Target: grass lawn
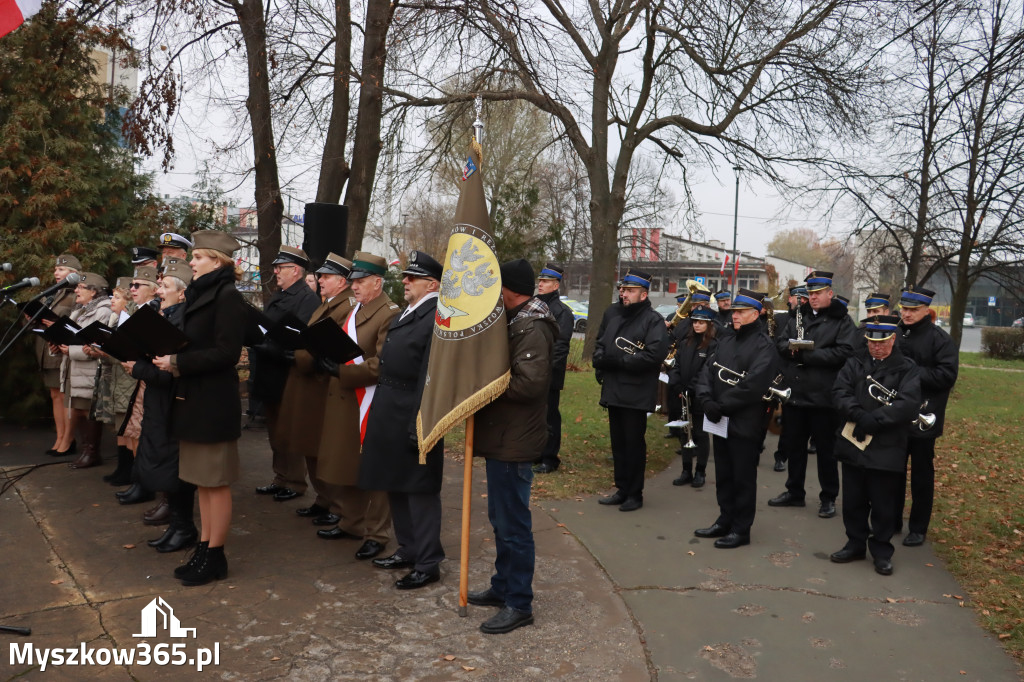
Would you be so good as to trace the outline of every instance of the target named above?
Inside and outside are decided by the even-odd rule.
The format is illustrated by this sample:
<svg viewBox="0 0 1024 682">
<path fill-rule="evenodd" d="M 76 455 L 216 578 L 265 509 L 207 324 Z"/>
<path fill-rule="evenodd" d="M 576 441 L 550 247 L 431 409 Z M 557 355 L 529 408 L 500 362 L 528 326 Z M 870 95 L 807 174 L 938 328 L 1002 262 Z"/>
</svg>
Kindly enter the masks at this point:
<svg viewBox="0 0 1024 682">
<path fill-rule="evenodd" d="M 1024 379 L 1016 372 L 962 367 L 947 413 L 945 433 L 937 442 L 935 507 L 929 537 L 969 597 L 966 602 L 976 610 L 983 625 L 999 637 L 1017 660 L 1024 660 L 1024 485 Z M 961 353 L 962 364 L 982 364 L 966 357 L 978 354 Z M 1024 370 L 1024 361 L 1008 364 Z"/>
<path fill-rule="evenodd" d="M 1018 360 L 1007 360 L 990 357 L 978 352 L 968 352 L 960 351 L 960 365 L 975 366 L 988 368 L 1013 369 L 1024 371 L 1024 361 Z"/>
</svg>

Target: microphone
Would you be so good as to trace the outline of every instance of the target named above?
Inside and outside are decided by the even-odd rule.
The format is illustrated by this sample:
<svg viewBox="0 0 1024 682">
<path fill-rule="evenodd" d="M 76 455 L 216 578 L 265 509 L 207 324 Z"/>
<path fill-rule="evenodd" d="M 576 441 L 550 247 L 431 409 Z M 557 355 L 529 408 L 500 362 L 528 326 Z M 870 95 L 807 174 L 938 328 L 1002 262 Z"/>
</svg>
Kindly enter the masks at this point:
<svg viewBox="0 0 1024 682">
<path fill-rule="evenodd" d="M 40 280 L 34 276 L 29 278 L 25 278 L 19 282 L 0 289 L 0 293 L 5 293 L 15 291 L 22 288 L 39 286 Z"/>
<path fill-rule="evenodd" d="M 34 297 L 35 300 L 51 294 L 65 287 L 70 287 L 75 286 L 81 281 L 81 276 L 75 272 L 70 272 L 65 279 L 49 287 Z"/>
<path fill-rule="evenodd" d="M 1 264 L 0 265 L 0 271 L 9 272 L 12 270 L 12 264 L 10 263 L 3 263 Z"/>
</svg>

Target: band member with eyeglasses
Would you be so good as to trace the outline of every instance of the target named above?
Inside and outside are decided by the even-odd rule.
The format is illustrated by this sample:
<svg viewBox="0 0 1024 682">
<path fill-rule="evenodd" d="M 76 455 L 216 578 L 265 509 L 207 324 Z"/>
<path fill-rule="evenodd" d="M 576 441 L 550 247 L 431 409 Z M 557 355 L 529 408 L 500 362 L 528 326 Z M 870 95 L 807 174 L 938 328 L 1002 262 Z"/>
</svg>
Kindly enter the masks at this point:
<svg viewBox="0 0 1024 682">
<path fill-rule="evenodd" d="M 645 272 L 630 267 L 619 286 L 621 302 L 608 307 L 602 319 L 593 357 L 596 378 L 602 386 L 600 404 L 608 410 L 616 492 L 598 501 L 604 505 L 618 505 L 621 511 L 633 511 L 643 507 L 643 492 L 646 461 L 646 441 L 647 413 L 655 410 L 660 368 L 668 352 L 668 336 L 664 320 L 652 307 L 648 297 L 652 277 Z"/>
<path fill-rule="evenodd" d="M 920 370 L 920 380 L 923 400 L 928 402 L 924 410 L 935 415 L 936 421 L 930 428 L 911 427 L 909 433 L 910 488 L 912 501 L 907 534 L 903 541 L 904 546 L 919 546 L 924 542 L 930 521 L 934 495 L 934 463 L 935 441 L 942 435 L 946 405 L 958 375 L 958 349 L 949 334 L 935 325 L 932 319 L 930 306 L 935 292 L 919 286 L 910 286 L 901 293 L 900 304 L 903 332 L 898 341 L 902 352 L 916 362 Z M 898 519 L 902 520 L 903 504 Z"/>
<path fill-rule="evenodd" d="M 836 380 L 833 390 L 834 401 L 844 426 L 840 426 L 835 450 L 837 458 L 842 464 L 842 516 L 848 540 L 844 547 L 829 556 L 832 562 L 845 563 L 866 558 L 866 550 L 870 550 L 876 573 L 891 576 L 894 549 L 891 540 L 897 526 L 907 455 L 908 425 L 917 418 L 921 401 L 918 366 L 895 347 L 895 337 L 899 318 L 894 316 L 872 316 L 864 321 L 862 327 L 868 350 L 848 359 Z"/>
<path fill-rule="evenodd" d="M 792 393 L 783 410 L 784 429 L 790 430 L 785 439 L 789 468 L 786 491 L 768 501 L 769 506 L 784 507 L 805 507 L 805 483 L 808 455 L 808 439 L 812 437 L 817 450 L 817 470 L 820 487 L 818 517 L 831 518 L 836 515 L 835 501 L 839 492 L 839 473 L 833 450 L 838 416 L 832 402 L 832 388 L 836 377 L 846 360 L 853 355 L 857 337 L 856 330 L 845 306 L 836 299 L 832 287 L 832 272 L 814 271 L 805 278 L 809 304 L 801 306 L 787 323 L 785 332 L 775 342 L 784 364 L 784 373 Z M 812 342 L 814 347 L 805 347 Z"/>
<path fill-rule="evenodd" d="M 728 291 L 718 291 L 714 296 L 718 310 L 717 309 L 716 317 L 718 324 L 725 329 L 732 329 L 731 317 L 732 299 L 732 294 Z"/>
<path fill-rule="evenodd" d="M 713 356 L 717 348 L 717 326 L 714 313 L 709 307 L 695 307 L 687 319 L 686 332 L 677 342 L 675 360 L 669 372 L 669 394 L 675 394 L 681 407 L 675 418 L 683 416 L 690 426 L 677 428 L 683 462 L 682 474 L 671 482 L 676 486 L 690 485 L 696 489 L 704 486 L 706 479 L 706 467 L 710 453 L 709 436 L 703 431 L 703 414 L 696 396 L 696 386 L 709 357 Z M 690 408 L 682 415 L 682 406 L 687 404 Z M 694 470 L 694 455 L 696 455 L 696 469 Z M 675 329 L 685 326 L 680 324 Z"/>
<path fill-rule="evenodd" d="M 754 520 L 756 504 L 757 464 L 761 444 L 766 430 L 769 405 L 764 399 L 778 370 L 779 360 L 759 318 L 766 294 L 741 288 L 732 303 L 732 333 L 719 337 L 717 350 L 705 365 L 697 384 L 696 395 L 708 422 L 725 428 L 725 434 L 713 436 L 717 500 L 720 510 L 719 516 L 711 526 L 693 531 L 698 538 L 715 538 L 715 548 L 736 548 L 750 543 L 750 530 Z"/>
</svg>

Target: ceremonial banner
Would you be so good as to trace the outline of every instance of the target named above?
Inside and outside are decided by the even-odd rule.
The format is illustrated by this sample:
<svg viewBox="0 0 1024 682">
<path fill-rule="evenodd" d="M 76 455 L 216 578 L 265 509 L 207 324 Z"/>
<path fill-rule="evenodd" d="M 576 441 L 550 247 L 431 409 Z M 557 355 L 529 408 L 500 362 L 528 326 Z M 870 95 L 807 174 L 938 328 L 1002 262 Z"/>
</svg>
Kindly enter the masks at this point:
<svg viewBox="0 0 1024 682">
<path fill-rule="evenodd" d="M 41 0 L 0 0 L 0 37 L 1 37 L 12 31 L 20 25 L 31 16 L 38 12 L 41 6 Z"/>
<path fill-rule="evenodd" d="M 462 173 L 462 185 L 453 228 L 446 251 L 424 391 L 417 420 L 417 432 L 421 464 L 425 462 L 426 454 L 449 430 L 504 393 L 510 381 L 507 327 L 502 297 L 499 264 L 495 254 L 480 172 L 482 157 L 480 146 L 475 141 Z"/>
</svg>

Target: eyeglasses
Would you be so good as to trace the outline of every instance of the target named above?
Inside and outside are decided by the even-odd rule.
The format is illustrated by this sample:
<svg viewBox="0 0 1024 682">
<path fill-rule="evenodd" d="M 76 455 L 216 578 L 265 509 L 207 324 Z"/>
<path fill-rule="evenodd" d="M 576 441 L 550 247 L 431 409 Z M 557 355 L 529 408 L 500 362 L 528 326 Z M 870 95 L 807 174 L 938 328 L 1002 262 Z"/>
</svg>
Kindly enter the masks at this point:
<svg viewBox="0 0 1024 682">
<path fill-rule="evenodd" d="M 132 282 L 129 286 L 130 289 L 135 289 L 139 288 L 143 286 L 154 286 L 150 283 L 148 283 Z"/>
</svg>

